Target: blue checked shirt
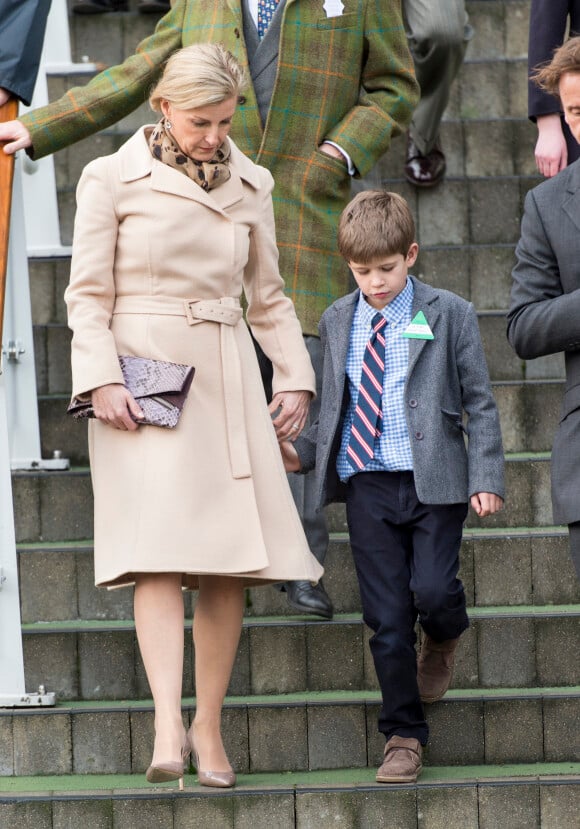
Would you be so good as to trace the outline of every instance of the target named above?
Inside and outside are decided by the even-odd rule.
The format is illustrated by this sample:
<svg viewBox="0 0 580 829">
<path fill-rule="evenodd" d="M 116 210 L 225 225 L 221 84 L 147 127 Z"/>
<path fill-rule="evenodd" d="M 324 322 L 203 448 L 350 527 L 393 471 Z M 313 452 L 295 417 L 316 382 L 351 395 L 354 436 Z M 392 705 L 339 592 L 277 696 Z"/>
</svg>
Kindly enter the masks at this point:
<svg viewBox="0 0 580 829">
<path fill-rule="evenodd" d="M 383 426 L 381 437 L 374 439 L 374 457 L 365 467 L 364 471 L 396 471 L 413 469 L 411 447 L 405 418 L 404 391 L 408 366 L 408 339 L 401 336 L 412 320 L 413 286 L 408 278 L 406 286 L 400 294 L 380 312 L 388 320 L 384 332 L 386 344 L 385 351 L 385 373 L 382 398 Z M 350 402 L 344 421 L 341 444 L 337 459 L 337 471 L 341 481 L 345 481 L 356 472 L 347 461 L 346 451 L 350 436 L 350 430 L 358 395 L 364 352 L 371 333 L 371 321 L 377 311 L 368 304 L 361 293 L 353 318 L 346 368 L 350 394 Z"/>
</svg>

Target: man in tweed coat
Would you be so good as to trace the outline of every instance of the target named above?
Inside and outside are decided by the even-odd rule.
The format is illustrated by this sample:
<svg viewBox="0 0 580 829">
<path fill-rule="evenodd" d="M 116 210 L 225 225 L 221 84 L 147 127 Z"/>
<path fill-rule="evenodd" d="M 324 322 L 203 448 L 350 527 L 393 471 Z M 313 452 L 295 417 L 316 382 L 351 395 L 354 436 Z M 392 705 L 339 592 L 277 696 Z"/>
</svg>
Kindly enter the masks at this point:
<svg viewBox="0 0 580 829">
<path fill-rule="evenodd" d="M 26 147 L 37 158 L 64 147 L 118 121 L 144 101 L 167 57 L 180 47 L 199 42 L 222 42 L 248 70 L 252 83 L 236 114 L 231 134 L 238 146 L 255 162 L 268 168 L 275 179 L 274 201 L 281 272 L 296 309 L 315 367 L 319 361 L 318 322 L 325 308 L 348 291 L 348 270 L 336 252 L 336 223 L 350 196 L 350 176 L 365 176 L 389 147 L 392 137 L 406 128 L 418 99 L 418 90 L 402 21 L 400 0 L 378 3 L 367 0 L 281 0 L 263 40 L 258 37 L 256 22 L 256 0 L 178 0 L 154 31 L 122 65 L 105 70 L 86 86 L 72 89 L 57 102 L 0 127 L 0 140 L 12 139 L 5 152 Z M 322 562 L 329 539 L 322 516 L 316 517 L 311 498 L 302 481 L 295 482 L 294 494 L 313 553 Z M 295 607 L 329 617 L 333 610 L 322 587 L 288 585 L 289 599 Z"/>
</svg>

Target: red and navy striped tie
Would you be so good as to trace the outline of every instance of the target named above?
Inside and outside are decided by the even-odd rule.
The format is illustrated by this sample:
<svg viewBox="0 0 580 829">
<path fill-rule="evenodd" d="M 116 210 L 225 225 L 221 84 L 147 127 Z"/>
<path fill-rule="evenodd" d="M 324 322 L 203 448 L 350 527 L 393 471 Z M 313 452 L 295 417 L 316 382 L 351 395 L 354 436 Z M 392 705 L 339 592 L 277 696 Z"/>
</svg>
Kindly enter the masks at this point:
<svg viewBox="0 0 580 829">
<path fill-rule="evenodd" d="M 385 360 L 385 341 L 383 330 L 388 321 L 378 312 L 372 319 L 372 332 L 366 347 L 363 360 L 361 378 L 356 406 L 351 427 L 351 432 L 347 452 L 347 459 L 354 470 L 362 470 L 374 456 L 374 439 L 380 436 L 382 429 L 382 397 Z"/>
</svg>

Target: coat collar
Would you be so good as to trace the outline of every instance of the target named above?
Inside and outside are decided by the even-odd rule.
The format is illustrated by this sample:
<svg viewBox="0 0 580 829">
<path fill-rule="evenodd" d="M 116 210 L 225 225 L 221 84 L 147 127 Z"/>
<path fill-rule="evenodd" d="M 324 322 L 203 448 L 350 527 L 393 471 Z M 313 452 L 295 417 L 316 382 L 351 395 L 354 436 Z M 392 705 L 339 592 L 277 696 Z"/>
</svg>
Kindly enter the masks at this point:
<svg viewBox="0 0 580 829">
<path fill-rule="evenodd" d="M 147 127 L 141 127 L 117 152 L 120 180 L 124 183 L 150 177 L 152 189 L 201 202 L 212 209 L 222 212 L 243 198 L 242 181 L 259 190 L 260 183 L 258 172 L 255 165 L 240 151 L 232 140 L 228 138 L 231 147 L 230 166 L 232 174 L 228 181 L 208 193 L 181 173 L 153 158 L 144 132 Z"/>
<path fill-rule="evenodd" d="M 567 173 L 566 190 L 567 196 L 562 203 L 562 208 L 577 228 L 580 228 L 580 163 L 577 161 L 564 170 L 560 175 Z M 558 177 L 550 180 L 555 182 Z"/>
</svg>

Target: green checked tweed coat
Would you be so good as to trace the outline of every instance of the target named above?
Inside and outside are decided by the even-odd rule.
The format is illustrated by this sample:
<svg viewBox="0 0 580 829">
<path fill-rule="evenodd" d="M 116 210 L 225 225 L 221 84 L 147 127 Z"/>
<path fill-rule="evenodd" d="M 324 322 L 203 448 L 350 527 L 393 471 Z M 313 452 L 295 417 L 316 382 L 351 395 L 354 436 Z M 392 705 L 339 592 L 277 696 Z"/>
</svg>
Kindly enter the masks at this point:
<svg viewBox="0 0 580 829">
<path fill-rule="evenodd" d="M 281 272 L 289 295 L 293 300 L 305 334 L 316 334 L 318 321 L 325 308 L 348 291 L 348 270 L 336 251 L 336 227 L 339 214 L 350 197 L 350 179 L 344 163 L 317 150 L 322 140 L 334 141 L 350 155 L 359 176 L 365 176 L 389 147 L 392 137 L 407 126 L 419 95 L 401 17 L 400 0 L 343 0 L 343 14 L 328 18 L 322 0 L 287 0 L 282 17 L 278 59 L 278 70 L 266 125 L 262 127 L 254 90 L 250 88 L 235 117 L 232 133 L 235 142 L 253 161 L 268 168 L 275 179 L 274 204 Z M 104 71 L 84 87 L 74 88 L 56 102 L 21 118 L 31 133 L 35 158 L 62 148 L 116 122 L 145 101 L 164 61 L 177 49 L 198 42 L 222 42 L 247 69 L 248 56 L 244 39 L 241 0 L 180 0 L 123 64 Z"/>
</svg>

